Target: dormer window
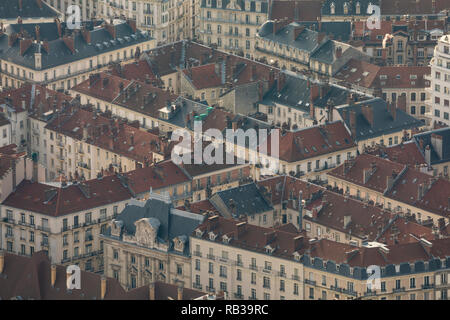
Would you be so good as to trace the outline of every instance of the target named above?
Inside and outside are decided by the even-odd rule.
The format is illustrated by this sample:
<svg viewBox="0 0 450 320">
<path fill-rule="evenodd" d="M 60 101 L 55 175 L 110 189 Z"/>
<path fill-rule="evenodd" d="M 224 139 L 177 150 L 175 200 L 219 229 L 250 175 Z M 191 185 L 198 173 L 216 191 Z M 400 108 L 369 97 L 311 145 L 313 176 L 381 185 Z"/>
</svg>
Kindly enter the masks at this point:
<svg viewBox="0 0 450 320">
<path fill-rule="evenodd" d="M 250 11 L 250 1 L 245 1 L 245 11 Z"/>
<path fill-rule="evenodd" d="M 217 8 L 222 8 L 222 0 L 217 0 Z"/>
<path fill-rule="evenodd" d="M 265 248 L 266 254 L 272 254 L 274 252 L 274 248 L 273 248 L 269 245 L 268 244 Z"/>
<path fill-rule="evenodd" d="M 230 237 L 229 237 L 226 235 L 225 234 L 222 238 L 222 240 L 224 244 L 228 244 L 230 241 L 231 240 Z"/>
<path fill-rule="evenodd" d="M 211 7 L 211 0 L 207 0 L 207 6 L 210 7 Z"/>
<path fill-rule="evenodd" d="M 294 252 L 294 258 L 296 261 L 300 261 L 301 256 L 300 255 L 298 252 Z"/>
<path fill-rule="evenodd" d="M 255 11 L 257 12 L 261 12 L 261 3 L 260 2 L 256 2 L 255 5 Z"/>
<path fill-rule="evenodd" d="M 203 231 L 201 229 L 197 229 L 196 232 L 196 236 L 199 238 L 201 238 L 203 234 Z"/>
<path fill-rule="evenodd" d="M 209 235 L 209 239 L 212 241 L 216 241 L 214 240 L 218 237 L 217 236 L 214 232 L 210 232 Z"/>
<path fill-rule="evenodd" d="M 348 13 L 348 4 L 346 1 L 343 6 L 343 10 L 345 15 L 349 14 Z"/>
<path fill-rule="evenodd" d="M 356 14 L 361 14 L 361 9 L 360 2 L 357 2 L 356 5 Z"/>
<path fill-rule="evenodd" d="M 332 4 L 331 2 L 330 8 L 330 12 L 331 14 L 335 14 L 335 6 L 334 1 Z"/>
<path fill-rule="evenodd" d="M 179 252 L 183 252 L 184 250 L 185 245 L 183 239 L 182 239 L 178 237 L 174 239 L 174 249 Z"/>
</svg>

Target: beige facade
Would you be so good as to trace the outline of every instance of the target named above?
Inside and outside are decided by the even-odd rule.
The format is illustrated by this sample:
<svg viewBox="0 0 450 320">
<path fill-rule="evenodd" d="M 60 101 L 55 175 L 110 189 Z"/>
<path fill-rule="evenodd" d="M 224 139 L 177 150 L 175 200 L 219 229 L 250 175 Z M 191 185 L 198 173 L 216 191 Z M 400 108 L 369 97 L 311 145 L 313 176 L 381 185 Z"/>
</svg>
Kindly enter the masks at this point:
<svg viewBox="0 0 450 320">
<path fill-rule="evenodd" d="M 210 292 L 226 291 L 231 299 L 256 300 L 303 300 L 303 265 L 297 262 L 272 256 L 271 255 L 244 249 L 221 243 L 201 239 L 191 236 L 192 274 L 193 288 Z"/>
<path fill-rule="evenodd" d="M 122 16 L 136 20 L 138 28 L 149 31 L 151 36 L 155 38 L 158 44 L 168 43 L 186 39 L 193 39 L 195 32 L 195 0 L 171 0 L 167 1 L 159 0 L 117 0 L 114 2 L 103 0 L 99 0 L 98 4 L 99 8 L 98 13 L 101 18 L 108 19 Z"/>
<path fill-rule="evenodd" d="M 199 0 L 200 9 L 199 28 L 198 37 L 201 42 L 207 45 L 215 44 L 219 49 L 238 54 L 242 54 L 249 58 L 256 57 L 254 51 L 258 41 L 256 35 L 258 29 L 268 18 L 268 2 L 264 0 L 249 1 L 251 0 L 242 1 L 245 7 L 241 7 L 237 0 L 232 0 L 228 1 L 224 0 L 217 0 L 214 8 L 212 0 Z"/>
<path fill-rule="evenodd" d="M 105 275 L 109 277 L 116 278 L 124 288 L 129 289 L 148 285 L 154 281 L 159 281 L 174 284 L 182 283 L 185 288 L 191 288 L 191 261 L 190 257 L 183 255 L 184 243 L 180 247 L 175 245 L 175 251 L 168 251 L 168 247 L 162 244 L 155 243 L 149 244 L 143 244 L 139 241 L 143 235 L 137 232 L 136 236 L 125 239 L 121 241 L 113 237 L 101 236 L 104 246 L 104 253 Z M 114 229 L 111 234 L 114 235 Z"/>
<path fill-rule="evenodd" d="M 4 235 L 0 241 L 1 249 L 23 255 L 30 255 L 34 252 L 43 250 L 47 252 L 52 262 L 65 265 L 78 265 L 84 270 L 99 272 L 103 270 L 103 242 L 99 236 L 105 230 L 107 223 L 125 207 L 128 200 L 124 201 L 114 202 L 94 208 L 56 217 L 28 210 L 24 210 L 2 204 L 2 219 L 0 223 L 0 228 Z"/>
</svg>

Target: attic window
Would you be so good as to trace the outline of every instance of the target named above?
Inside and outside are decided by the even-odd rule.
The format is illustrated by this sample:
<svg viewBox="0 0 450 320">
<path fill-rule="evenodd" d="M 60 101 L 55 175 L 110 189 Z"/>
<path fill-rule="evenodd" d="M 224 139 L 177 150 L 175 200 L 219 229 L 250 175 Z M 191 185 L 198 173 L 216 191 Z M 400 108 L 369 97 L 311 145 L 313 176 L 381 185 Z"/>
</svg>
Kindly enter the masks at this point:
<svg viewBox="0 0 450 320">
<path fill-rule="evenodd" d="M 307 153 L 309 153 L 309 150 L 306 148 L 304 148 L 304 151 Z"/>
<path fill-rule="evenodd" d="M 362 75 L 365 77 L 370 73 L 367 71 L 365 71 L 365 73 L 364 71 Z"/>
<path fill-rule="evenodd" d="M 315 146 L 312 146 L 313 151 L 316 152 L 317 152 L 317 150 Z"/>
<path fill-rule="evenodd" d="M 209 238 L 212 242 L 213 241 L 215 240 L 217 236 L 214 232 L 210 232 L 209 234 Z"/>
<path fill-rule="evenodd" d="M 417 79 L 417 75 L 412 75 L 414 74 L 410 75 L 410 79 L 415 80 L 413 79 Z"/>
<path fill-rule="evenodd" d="M 398 73 L 396 76 L 396 79 L 400 80 L 401 78 L 401 77 Z"/>
<path fill-rule="evenodd" d="M 197 229 L 196 232 L 196 236 L 198 237 L 202 237 L 203 233 L 203 231 L 199 229 Z"/>
<path fill-rule="evenodd" d="M 337 139 L 336 141 L 336 145 L 340 146 L 341 144 Z"/>
<path fill-rule="evenodd" d="M 387 79 L 387 75 L 380 75 L 380 80 L 386 80 Z"/>
<path fill-rule="evenodd" d="M 357 68 L 352 68 L 350 72 L 354 73 L 355 72 L 357 71 Z"/>
</svg>

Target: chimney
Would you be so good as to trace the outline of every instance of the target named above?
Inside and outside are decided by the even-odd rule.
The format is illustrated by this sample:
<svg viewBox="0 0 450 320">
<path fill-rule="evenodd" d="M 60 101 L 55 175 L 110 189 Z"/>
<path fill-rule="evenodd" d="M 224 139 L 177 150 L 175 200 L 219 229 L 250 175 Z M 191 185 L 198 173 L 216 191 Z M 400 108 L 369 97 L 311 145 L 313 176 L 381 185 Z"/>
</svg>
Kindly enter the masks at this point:
<svg viewBox="0 0 450 320">
<path fill-rule="evenodd" d="M 407 101 L 406 100 L 406 95 L 400 95 L 397 99 L 397 108 L 405 112 L 406 112 Z"/>
<path fill-rule="evenodd" d="M 90 31 L 83 27 L 82 31 L 81 29 L 81 34 L 84 40 L 87 44 L 91 44 L 91 35 Z"/>
<path fill-rule="evenodd" d="M 183 301 L 183 283 L 179 282 L 177 289 L 177 300 L 181 301 L 182 299 Z"/>
<path fill-rule="evenodd" d="M 51 267 L 51 286 L 54 287 L 56 282 L 56 265 L 52 264 Z"/>
<path fill-rule="evenodd" d="M 390 190 L 391 189 L 393 185 L 394 179 L 392 175 L 390 175 L 386 177 L 386 186 L 387 190 Z"/>
<path fill-rule="evenodd" d="M 212 231 L 218 226 L 219 222 L 219 216 L 217 215 L 215 216 L 211 216 L 213 217 L 208 218 L 208 232 Z"/>
<path fill-rule="evenodd" d="M 102 276 L 101 279 L 101 299 L 103 300 L 105 298 L 107 286 L 107 280 L 105 276 Z"/>
<path fill-rule="evenodd" d="M 294 27 L 293 32 L 293 40 L 294 42 L 303 31 L 304 31 L 305 27 L 306 26 L 300 25 L 302 26 L 298 26 Z"/>
<path fill-rule="evenodd" d="M 4 251 L 2 250 L 0 250 L 0 274 L 2 274 L 4 270 L 5 260 Z"/>
<path fill-rule="evenodd" d="M 54 21 L 56 25 L 59 38 L 63 37 L 62 36 L 62 28 L 60 20 L 57 18 L 56 17 Z"/>
<path fill-rule="evenodd" d="M 369 169 L 363 169 L 363 182 L 365 185 L 370 178 L 371 174 L 371 170 Z"/>
<path fill-rule="evenodd" d="M 134 34 L 135 33 L 137 29 L 136 22 L 136 20 L 128 19 L 127 18 L 127 23 L 132 30 Z"/>
<path fill-rule="evenodd" d="M 25 52 L 29 49 L 33 42 L 33 40 L 31 39 L 21 39 L 19 43 L 20 49 L 20 55 L 23 56 Z"/>
<path fill-rule="evenodd" d="M 22 24 L 23 22 L 22 18 L 19 16 L 18 15 L 17 24 Z"/>
<path fill-rule="evenodd" d="M 337 59 L 341 58 L 342 54 L 342 48 L 343 47 L 339 46 L 337 48 L 336 46 L 335 55 Z"/>
<path fill-rule="evenodd" d="M 149 300 L 154 301 L 155 299 L 155 282 L 151 282 L 149 285 Z"/>
<path fill-rule="evenodd" d="M 351 217 L 350 215 L 346 215 L 345 217 L 344 215 L 344 229 L 348 229 L 347 228 L 351 222 Z"/>
<path fill-rule="evenodd" d="M 112 24 L 106 23 L 104 28 L 106 29 L 113 39 L 116 39 L 116 30 L 114 25 Z"/>
<path fill-rule="evenodd" d="M 36 38 L 35 38 L 37 42 L 40 42 L 40 27 L 41 26 L 37 25 L 35 27 L 35 34 Z"/>
<path fill-rule="evenodd" d="M 325 37 L 325 33 L 319 32 L 318 32 L 317 36 L 317 40 L 318 44 L 322 43 L 322 41 L 323 41 Z"/>
<path fill-rule="evenodd" d="M 236 232 L 235 236 L 237 240 L 238 239 L 242 236 L 246 229 L 247 222 L 243 221 L 245 222 L 240 222 L 235 225 L 236 227 Z"/>
<path fill-rule="evenodd" d="M 397 111 L 396 103 L 394 102 L 392 102 L 390 107 L 390 111 L 389 109 L 392 118 L 395 122 L 396 119 L 396 115 Z"/>
<path fill-rule="evenodd" d="M 354 110 L 350 110 L 350 117 L 349 121 L 350 127 L 352 131 L 353 134 L 353 130 L 356 134 L 356 112 Z"/>
<path fill-rule="evenodd" d="M 64 42 L 67 47 L 72 53 L 73 55 L 75 52 L 75 40 L 73 36 L 64 36 L 63 39 Z"/>
<path fill-rule="evenodd" d="M 134 146 L 134 134 L 131 134 L 130 137 L 130 145 L 133 146 Z"/>
<path fill-rule="evenodd" d="M 293 250 L 294 252 L 300 249 L 303 242 L 304 237 L 302 236 L 298 236 L 294 238 L 293 239 L 293 247 L 294 245 Z"/>
<path fill-rule="evenodd" d="M 423 184 L 419 184 L 418 186 L 418 190 L 417 199 L 420 200 L 421 200 L 423 196 L 424 188 Z"/>
<path fill-rule="evenodd" d="M 431 149 L 429 145 L 428 144 L 425 148 L 424 154 L 425 156 L 425 160 L 428 165 L 431 166 Z"/>
<path fill-rule="evenodd" d="M 277 83 L 277 90 L 279 93 L 283 89 L 285 82 L 285 74 L 282 72 L 280 72 L 278 76 Z"/>
<path fill-rule="evenodd" d="M 19 0 L 18 3 L 19 12 L 20 11 L 22 11 L 23 7 L 23 0 Z"/>
</svg>

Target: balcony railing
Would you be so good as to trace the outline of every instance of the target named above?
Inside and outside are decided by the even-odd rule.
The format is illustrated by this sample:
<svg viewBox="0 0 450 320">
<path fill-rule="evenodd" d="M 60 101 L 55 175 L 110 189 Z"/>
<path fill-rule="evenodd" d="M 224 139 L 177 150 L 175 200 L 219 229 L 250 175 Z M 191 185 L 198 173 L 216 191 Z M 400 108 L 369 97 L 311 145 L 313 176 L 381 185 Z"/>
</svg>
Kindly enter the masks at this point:
<svg viewBox="0 0 450 320">
<path fill-rule="evenodd" d="M 198 251 L 194 251 L 193 254 L 193 255 L 198 257 L 202 257 L 202 253 Z"/>
<path fill-rule="evenodd" d="M 199 283 L 195 283 L 194 281 L 193 286 L 193 288 L 197 289 L 202 290 L 202 285 Z"/>
<path fill-rule="evenodd" d="M 292 275 L 292 280 L 299 281 L 300 281 L 300 277 L 297 275 Z"/>
<path fill-rule="evenodd" d="M 405 287 L 400 287 L 402 288 L 393 288 L 392 292 L 394 293 L 403 292 L 406 290 Z"/>
<path fill-rule="evenodd" d="M 215 256 L 210 254 L 207 254 L 207 258 L 211 260 L 215 260 Z"/>
<path fill-rule="evenodd" d="M 243 299 L 243 297 L 242 293 L 234 293 L 234 297 L 237 299 Z"/>
<path fill-rule="evenodd" d="M 307 284 L 315 286 L 316 285 L 316 281 L 307 279 L 304 279 L 304 283 Z"/>
<path fill-rule="evenodd" d="M 423 284 L 422 287 L 422 289 L 431 289 L 435 287 L 435 284 Z"/>
<path fill-rule="evenodd" d="M 206 286 L 206 291 L 209 292 L 215 292 L 215 288 L 213 287 Z"/>
<path fill-rule="evenodd" d="M 258 269 L 259 268 L 255 265 L 250 264 L 249 267 L 252 271 L 253 270 L 257 271 Z"/>
</svg>

